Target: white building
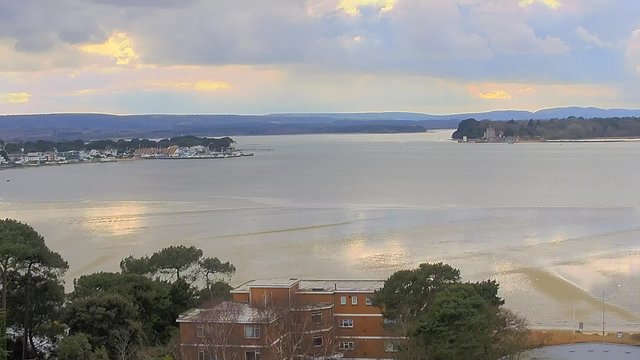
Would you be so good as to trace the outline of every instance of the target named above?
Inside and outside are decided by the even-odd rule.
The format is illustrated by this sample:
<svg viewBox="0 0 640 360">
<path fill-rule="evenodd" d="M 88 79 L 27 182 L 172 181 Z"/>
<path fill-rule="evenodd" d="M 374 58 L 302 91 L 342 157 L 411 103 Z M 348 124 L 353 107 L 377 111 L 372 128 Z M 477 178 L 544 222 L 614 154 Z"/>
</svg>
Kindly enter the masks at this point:
<svg viewBox="0 0 640 360">
<path fill-rule="evenodd" d="M 26 154 L 26 161 L 30 163 L 36 163 L 43 162 L 47 161 L 47 159 L 42 152 L 31 152 Z"/>
</svg>

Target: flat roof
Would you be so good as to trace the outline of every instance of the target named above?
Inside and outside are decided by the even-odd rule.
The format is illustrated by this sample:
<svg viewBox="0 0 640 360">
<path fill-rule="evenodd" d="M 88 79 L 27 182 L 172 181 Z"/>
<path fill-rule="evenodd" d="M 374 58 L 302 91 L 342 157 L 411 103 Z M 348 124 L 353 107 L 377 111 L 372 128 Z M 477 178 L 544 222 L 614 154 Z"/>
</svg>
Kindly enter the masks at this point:
<svg viewBox="0 0 640 360">
<path fill-rule="evenodd" d="M 264 309 L 252 307 L 248 304 L 228 301 L 219 304 L 212 308 L 203 309 L 199 308 L 189 310 L 183 313 L 178 317 L 177 322 L 192 323 L 192 322 L 209 323 L 251 323 L 255 324 L 268 323 L 272 322 L 276 317 L 275 312 L 271 309 Z"/>
<path fill-rule="evenodd" d="M 248 293 L 250 288 L 290 288 L 297 283 L 299 283 L 299 292 L 349 292 L 372 292 L 381 288 L 384 286 L 384 280 L 302 280 L 291 278 L 289 279 L 273 279 L 251 280 L 233 289 L 231 293 Z"/>
<path fill-rule="evenodd" d="M 244 293 L 249 292 L 249 289 L 253 287 L 274 288 L 290 288 L 301 280 L 294 278 L 290 278 L 288 279 L 265 279 L 251 280 L 233 289 L 232 292 L 237 293 Z"/>
<path fill-rule="evenodd" d="M 590 343 L 577 344 L 554 346 L 535 349 L 524 353 L 521 359 L 534 360 L 601 360 L 638 359 L 640 356 L 640 348 L 632 346 L 615 344 Z"/>
<path fill-rule="evenodd" d="M 384 280 L 301 280 L 299 291 L 311 291 L 344 292 L 355 291 L 372 292 L 381 288 L 384 286 Z"/>
</svg>

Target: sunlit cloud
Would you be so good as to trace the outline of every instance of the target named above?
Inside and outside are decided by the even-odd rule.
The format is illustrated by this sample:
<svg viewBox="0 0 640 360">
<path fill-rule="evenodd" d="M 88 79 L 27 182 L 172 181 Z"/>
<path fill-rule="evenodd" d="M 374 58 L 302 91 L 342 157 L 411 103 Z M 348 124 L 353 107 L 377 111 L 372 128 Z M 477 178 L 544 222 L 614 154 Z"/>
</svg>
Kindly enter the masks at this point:
<svg viewBox="0 0 640 360">
<path fill-rule="evenodd" d="M 487 92 L 485 93 L 479 92 L 475 95 L 483 99 L 488 99 L 492 100 L 499 99 L 510 99 L 512 98 L 510 94 L 508 92 L 504 91 L 495 91 L 491 92 Z"/>
<path fill-rule="evenodd" d="M 536 90 L 534 87 L 529 87 L 531 86 L 523 88 L 522 88 L 518 90 L 518 92 L 523 93 L 532 92 Z"/>
<path fill-rule="evenodd" d="M 377 8 L 381 12 L 385 12 L 389 11 L 397 4 L 398 0 L 340 0 L 338 5 L 338 9 L 343 11 L 347 14 L 354 16 L 360 15 L 360 9 L 367 6 Z"/>
<path fill-rule="evenodd" d="M 94 90 L 92 89 L 81 89 L 83 90 L 72 91 L 66 92 L 65 95 L 68 96 L 83 96 L 90 95 L 94 93 Z"/>
<path fill-rule="evenodd" d="M 173 82 L 169 81 L 159 82 L 153 82 L 152 86 L 159 88 L 165 88 L 177 90 L 194 90 L 200 92 L 209 92 L 222 90 L 230 88 L 232 86 L 228 83 L 223 81 L 218 81 L 203 80 L 195 82 Z"/>
<path fill-rule="evenodd" d="M 352 38 L 354 40 L 352 41 L 359 42 L 362 40 L 361 36 L 355 36 Z"/>
<path fill-rule="evenodd" d="M 19 92 L 21 93 L 8 93 L 0 94 L 0 102 L 17 103 L 25 103 L 29 101 L 32 94 L 24 92 Z"/>
<path fill-rule="evenodd" d="M 201 80 L 203 81 L 199 81 L 194 85 L 193 89 L 197 91 L 201 91 L 204 92 L 221 90 L 230 88 L 230 84 L 226 82 L 222 81 L 217 81 Z"/>
<path fill-rule="evenodd" d="M 133 61 L 138 59 L 138 56 L 134 50 L 133 45 L 133 41 L 128 37 L 126 33 L 117 33 L 109 38 L 102 44 L 89 44 L 80 46 L 80 50 L 86 53 L 107 56 L 116 59 L 116 64 L 121 65 L 126 65 Z"/>
<path fill-rule="evenodd" d="M 561 4 L 559 0 L 521 0 L 519 4 L 523 8 L 533 4 L 534 3 L 540 3 L 552 9 L 556 9 L 560 7 L 562 5 Z"/>
</svg>

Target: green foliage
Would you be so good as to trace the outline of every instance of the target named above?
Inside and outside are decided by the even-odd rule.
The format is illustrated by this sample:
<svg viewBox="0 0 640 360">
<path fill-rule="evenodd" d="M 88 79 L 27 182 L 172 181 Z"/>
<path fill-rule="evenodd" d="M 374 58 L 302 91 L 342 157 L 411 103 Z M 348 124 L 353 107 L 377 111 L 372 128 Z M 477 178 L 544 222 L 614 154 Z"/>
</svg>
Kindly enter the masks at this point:
<svg viewBox="0 0 640 360">
<path fill-rule="evenodd" d="M 50 319 L 48 312 L 49 306 L 56 302 L 55 296 L 56 292 L 54 284 L 60 280 L 68 268 L 68 263 L 57 253 L 50 250 L 46 245 L 43 237 L 39 234 L 29 225 L 10 219 L 0 220 L 0 277 L 3 289 L 2 290 L 3 307 L 7 311 L 3 320 L 7 321 L 13 316 L 5 304 L 8 300 L 8 292 L 10 285 L 14 290 L 23 289 L 23 296 L 18 299 L 14 299 L 14 305 L 18 306 L 23 302 L 23 313 L 26 312 L 22 323 L 23 339 L 31 340 L 34 333 L 34 321 L 39 325 Z M 53 285 L 47 290 L 51 290 L 51 295 L 46 291 L 40 295 L 45 298 L 32 301 L 32 292 L 44 289 L 49 285 Z M 4 337 L 0 343 L 0 355 L 6 348 L 6 341 Z M 23 341 L 23 352 L 29 353 L 28 342 Z M 37 312 L 32 314 L 32 310 Z"/>
<path fill-rule="evenodd" d="M 414 360 L 469 360 L 494 360 L 501 359 L 520 352 L 525 349 L 527 332 L 524 320 L 500 307 L 505 303 L 498 295 L 499 285 L 496 281 L 487 281 L 472 283 L 461 283 L 459 270 L 443 263 L 421 264 L 417 269 L 398 271 L 387 280 L 382 289 L 374 294 L 374 305 L 381 307 L 384 317 L 397 325 L 390 327 L 390 331 L 398 330 L 396 335 L 409 338 L 397 344 L 400 350 L 399 358 Z"/>
<path fill-rule="evenodd" d="M 103 347 L 98 348 L 94 351 L 86 335 L 82 333 L 78 333 L 78 334 L 67 336 L 60 343 L 58 349 L 58 360 L 109 360 L 109 356 L 107 350 Z"/>
<path fill-rule="evenodd" d="M 198 305 L 197 289 L 183 279 L 181 279 L 171 284 L 171 288 L 170 293 L 173 306 L 173 314 L 175 315 L 175 319 L 181 313 L 185 311 Z"/>
<path fill-rule="evenodd" d="M 443 290 L 449 285 L 460 282 L 460 271 L 444 263 L 437 263 L 435 264 L 422 264 L 416 269 L 399 271 L 393 274 L 385 283 L 382 289 L 376 292 L 373 299 L 374 305 L 380 307 L 385 317 L 392 320 L 403 321 L 409 321 L 428 310 L 429 305 L 437 294 Z"/>
<path fill-rule="evenodd" d="M 152 273 L 152 269 L 149 263 L 149 258 L 147 257 L 136 258 L 132 256 L 127 256 L 129 257 L 123 259 L 120 264 L 121 271 L 124 273 L 129 273 L 148 276 Z"/>
<path fill-rule="evenodd" d="M 179 314 L 175 312 L 171 291 L 173 286 L 167 282 L 154 280 L 140 275 L 127 273 L 110 273 L 102 272 L 82 276 L 74 282 L 74 290 L 69 297 L 72 302 L 99 294 L 117 294 L 128 299 L 135 305 L 138 312 L 137 318 L 141 325 L 144 337 L 149 343 L 163 343 L 169 340 L 176 326 L 175 320 Z"/>
<path fill-rule="evenodd" d="M 188 281 L 194 282 L 198 279 L 199 271 L 199 262 L 203 255 L 203 251 L 193 246 L 189 247 L 181 245 L 179 246 L 172 246 L 165 248 L 160 251 L 155 253 L 150 257 L 149 262 L 150 267 L 153 273 L 158 273 L 165 276 L 170 279 L 180 280 L 183 276 Z"/>
<path fill-rule="evenodd" d="M 30 317 L 30 327 L 28 331 L 30 337 L 48 338 L 50 342 L 55 342 L 64 333 L 65 327 L 60 323 L 62 315 L 62 309 L 65 299 L 64 286 L 61 279 L 57 277 L 38 275 L 34 276 L 29 279 L 24 275 L 16 278 L 10 285 L 8 291 L 8 317 L 7 322 L 9 327 L 17 328 L 23 326 L 24 317 L 26 303 L 24 300 L 26 296 L 27 282 L 31 280 L 29 309 Z"/>
<path fill-rule="evenodd" d="M 117 331 L 126 331 L 132 333 L 132 342 L 137 344 L 142 343 L 143 334 L 139 320 L 139 310 L 135 304 L 129 299 L 121 295 L 113 293 L 100 293 L 95 295 L 77 300 L 70 303 L 67 307 L 64 316 L 65 321 L 69 327 L 70 334 L 82 333 L 86 334 L 91 344 L 96 348 L 104 346 L 111 352 L 115 351 L 110 343 L 110 340 Z"/>
<path fill-rule="evenodd" d="M 94 352 L 94 360 L 109 360 L 109 356 L 108 352 L 105 347 L 99 347 L 101 348 L 97 348 Z"/>
<path fill-rule="evenodd" d="M 205 287 L 201 293 L 200 298 L 202 302 L 214 299 L 219 299 L 230 300 L 231 296 L 230 292 L 231 288 L 226 282 L 219 278 L 221 275 L 224 279 L 228 279 L 232 277 L 236 270 L 235 266 L 228 262 L 222 263 L 217 257 L 211 258 L 211 257 L 200 260 L 199 264 L 205 280 Z"/>
<path fill-rule="evenodd" d="M 470 359 L 480 360 L 487 359 L 490 352 L 492 339 L 492 325 L 495 312 L 484 298 L 477 292 L 477 288 L 471 284 L 453 284 L 436 296 L 427 313 L 419 317 L 418 325 L 412 336 L 415 344 L 424 351 L 424 358 L 429 360 Z"/>
<path fill-rule="evenodd" d="M 199 296 L 199 302 L 203 303 L 207 302 L 211 300 L 231 300 L 232 296 L 230 292 L 232 288 L 227 282 L 221 281 L 215 281 L 217 282 L 209 283 L 206 288 L 201 289 Z"/>
<path fill-rule="evenodd" d="M 179 246 L 171 246 L 154 253 L 151 257 L 145 257 L 137 258 L 130 256 L 122 260 L 120 266 L 123 272 L 144 275 L 158 275 L 170 281 L 179 280 L 183 278 L 190 282 L 196 282 L 202 274 L 199 262 L 203 255 L 202 250 L 193 246 L 189 247 L 181 245 Z"/>
<path fill-rule="evenodd" d="M 119 140 L 99 140 L 86 143 L 82 140 L 78 140 L 63 142 L 56 142 L 43 140 L 12 143 L 5 144 L 4 149 L 7 153 L 21 153 L 24 148 L 24 153 L 33 152 L 44 152 L 56 150 L 62 152 L 77 150 L 99 150 L 116 149 L 120 152 L 126 152 L 140 148 L 147 148 L 168 147 L 174 145 L 181 147 L 202 146 L 208 147 L 209 149 L 218 151 L 230 148 L 235 141 L 228 137 L 217 139 L 204 137 L 202 138 L 194 136 L 182 136 L 158 141 L 145 139 Z"/>
<path fill-rule="evenodd" d="M 59 346 L 58 360 L 98 360 L 86 335 L 82 333 L 77 333 L 77 334 L 69 336 L 62 340 Z"/>
</svg>

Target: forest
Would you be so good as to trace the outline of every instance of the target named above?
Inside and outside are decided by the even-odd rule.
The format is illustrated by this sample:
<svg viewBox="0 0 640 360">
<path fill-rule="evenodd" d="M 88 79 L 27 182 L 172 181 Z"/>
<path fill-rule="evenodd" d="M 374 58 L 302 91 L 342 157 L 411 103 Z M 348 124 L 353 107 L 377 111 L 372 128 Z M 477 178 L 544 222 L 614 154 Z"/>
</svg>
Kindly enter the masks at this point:
<svg viewBox="0 0 640 360">
<path fill-rule="evenodd" d="M 486 128 L 493 127 L 497 135 L 501 134 L 505 137 L 518 137 L 524 140 L 557 140 L 561 139 L 574 140 L 604 138 L 623 138 L 640 137 L 640 118 L 636 117 L 612 118 L 583 118 L 570 117 L 563 119 L 516 121 L 497 121 L 468 119 L 460 122 L 457 129 L 452 135 L 453 139 L 462 139 L 464 135 L 471 139 L 483 139 Z"/>
</svg>

